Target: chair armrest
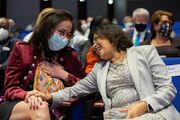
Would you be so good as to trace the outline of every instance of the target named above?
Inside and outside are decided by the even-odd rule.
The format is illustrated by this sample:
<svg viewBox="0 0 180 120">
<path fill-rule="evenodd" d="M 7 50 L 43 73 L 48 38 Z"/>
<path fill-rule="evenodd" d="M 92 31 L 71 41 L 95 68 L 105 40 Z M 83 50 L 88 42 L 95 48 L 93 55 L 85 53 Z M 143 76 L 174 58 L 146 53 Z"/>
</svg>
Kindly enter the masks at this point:
<svg viewBox="0 0 180 120">
<path fill-rule="evenodd" d="M 81 100 L 81 98 L 70 98 L 70 100 L 63 101 L 61 104 L 61 106 L 66 107 L 70 107 L 80 102 Z"/>
</svg>

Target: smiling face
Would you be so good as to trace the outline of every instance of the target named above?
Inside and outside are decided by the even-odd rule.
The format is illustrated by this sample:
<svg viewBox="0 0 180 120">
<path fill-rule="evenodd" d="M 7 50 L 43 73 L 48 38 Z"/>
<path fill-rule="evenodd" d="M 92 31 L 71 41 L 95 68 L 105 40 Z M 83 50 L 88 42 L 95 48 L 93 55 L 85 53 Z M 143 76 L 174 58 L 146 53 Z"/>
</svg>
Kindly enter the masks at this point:
<svg viewBox="0 0 180 120">
<path fill-rule="evenodd" d="M 113 61 L 115 57 L 115 59 L 119 56 L 121 56 L 121 54 L 124 50 L 124 52 L 130 47 L 133 45 L 132 40 L 129 39 L 127 35 L 118 25 L 112 24 L 106 24 L 97 28 L 97 29 L 94 34 L 92 49 L 98 54 L 101 59 L 105 60 L 109 60 Z"/>
<path fill-rule="evenodd" d="M 92 47 L 95 52 L 99 55 L 101 59 L 106 60 L 110 60 L 114 57 L 114 53 L 117 53 L 118 52 L 115 48 L 110 42 L 107 38 L 103 37 L 99 37 L 95 34 L 94 36 L 93 45 Z"/>
</svg>

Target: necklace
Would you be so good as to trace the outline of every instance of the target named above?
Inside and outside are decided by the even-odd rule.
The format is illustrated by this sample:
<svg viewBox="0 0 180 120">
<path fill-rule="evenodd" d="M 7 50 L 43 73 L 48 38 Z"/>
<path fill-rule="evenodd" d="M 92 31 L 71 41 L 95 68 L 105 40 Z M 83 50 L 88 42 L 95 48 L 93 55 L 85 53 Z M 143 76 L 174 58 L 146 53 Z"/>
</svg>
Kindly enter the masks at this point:
<svg viewBox="0 0 180 120">
<path fill-rule="evenodd" d="M 151 45 L 158 46 L 162 46 L 171 45 L 171 41 L 169 39 L 165 41 L 158 39 L 154 39 L 151 41 Z"/>
<path fill-rule="evenodd" d="M 118 64 L 123 62 L 126 57 L 126 52 L 121 52 L 121 55 L 111 62 L 114 64 Z"/>
</svg>

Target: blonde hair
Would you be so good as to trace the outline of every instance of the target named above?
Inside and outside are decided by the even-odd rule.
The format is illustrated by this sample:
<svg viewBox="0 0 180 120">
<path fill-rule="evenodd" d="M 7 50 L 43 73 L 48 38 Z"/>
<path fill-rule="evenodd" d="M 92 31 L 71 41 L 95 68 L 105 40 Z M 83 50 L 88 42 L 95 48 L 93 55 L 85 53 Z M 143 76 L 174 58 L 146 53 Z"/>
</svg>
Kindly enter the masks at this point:
<svg viewBox="0 0 180 120">
<path fill-rule="evenodd" d="M 55 10 L 55 8 L 46 8 L 42 10 L 39 14 L 37 18 L 35 26 L 36 25 L 37 26 L 41 20 L 43 16 L 50 12 Z"/>
</svg>

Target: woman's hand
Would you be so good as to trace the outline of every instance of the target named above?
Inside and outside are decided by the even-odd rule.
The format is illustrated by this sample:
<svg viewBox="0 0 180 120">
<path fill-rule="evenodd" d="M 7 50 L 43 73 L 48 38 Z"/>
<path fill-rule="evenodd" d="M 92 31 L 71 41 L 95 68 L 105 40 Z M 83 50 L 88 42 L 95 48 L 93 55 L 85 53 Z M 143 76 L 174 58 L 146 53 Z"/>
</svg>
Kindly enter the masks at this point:
<svg viewBox="0 0 180 120">
<path fill-rule="evenodd" d="M 27 98 L 26 102 L 30 105 L 30 109 L 33 109 L 34 110 L 39 108 L 42 104 L 42 99 L 39 97 L 33 96 L 29 96 L 31 97 Z"/>
<path fill-rule="evenodd" d="M 120 108 L 119 111 L 122 112 L 127 112 L 127 119 L 134 118 L 142 115 L 146 113 L 147 111 L 148 113 L 147 103 L 145 101 L 141 101 L 139 102 L 138 102 L 126 108 Z"/>
<path fill-rule="evenodd" d="M 26 92 L 25 101 L 27 103 L 29 103 L 30 107 L 31 108 L 35 109 L 39 107 L 39 105 L 43 104 L 42 103 L 42 101 L 45 101 L 50 102 L 54 99 L 53 98 L 51 94 L 45 94 L 41 92 L 34 90 Z"/>
<path fill-rule="evenodd" d="M 52 102 L 53 98 L 54 97 L 50 94 L 49 93 L 47 94 L 39 92 L 34 95 L 35 96 L 39 98 L 40 97 L 43 101 Z"/>
<path fill-rule="evenodd" d="M 29 97 L 30 97 L 34 95 L 40 91 L 33 90 L 31 91 L 26 92 L 25 101 L 26 102 L 28 102 Z"/>
<path fill-rule="evenodd" d="M 41 65 L 42 70 L 48 74 L 49 75 L 55 78 L 61 79 L 67 81 L 68 75 L 69 73 L 63 69 L 63 67 L 59 64 L 57 62 L 53 61 L 53 63 L 46 62 L 42 62 Z"/>
</svg>

